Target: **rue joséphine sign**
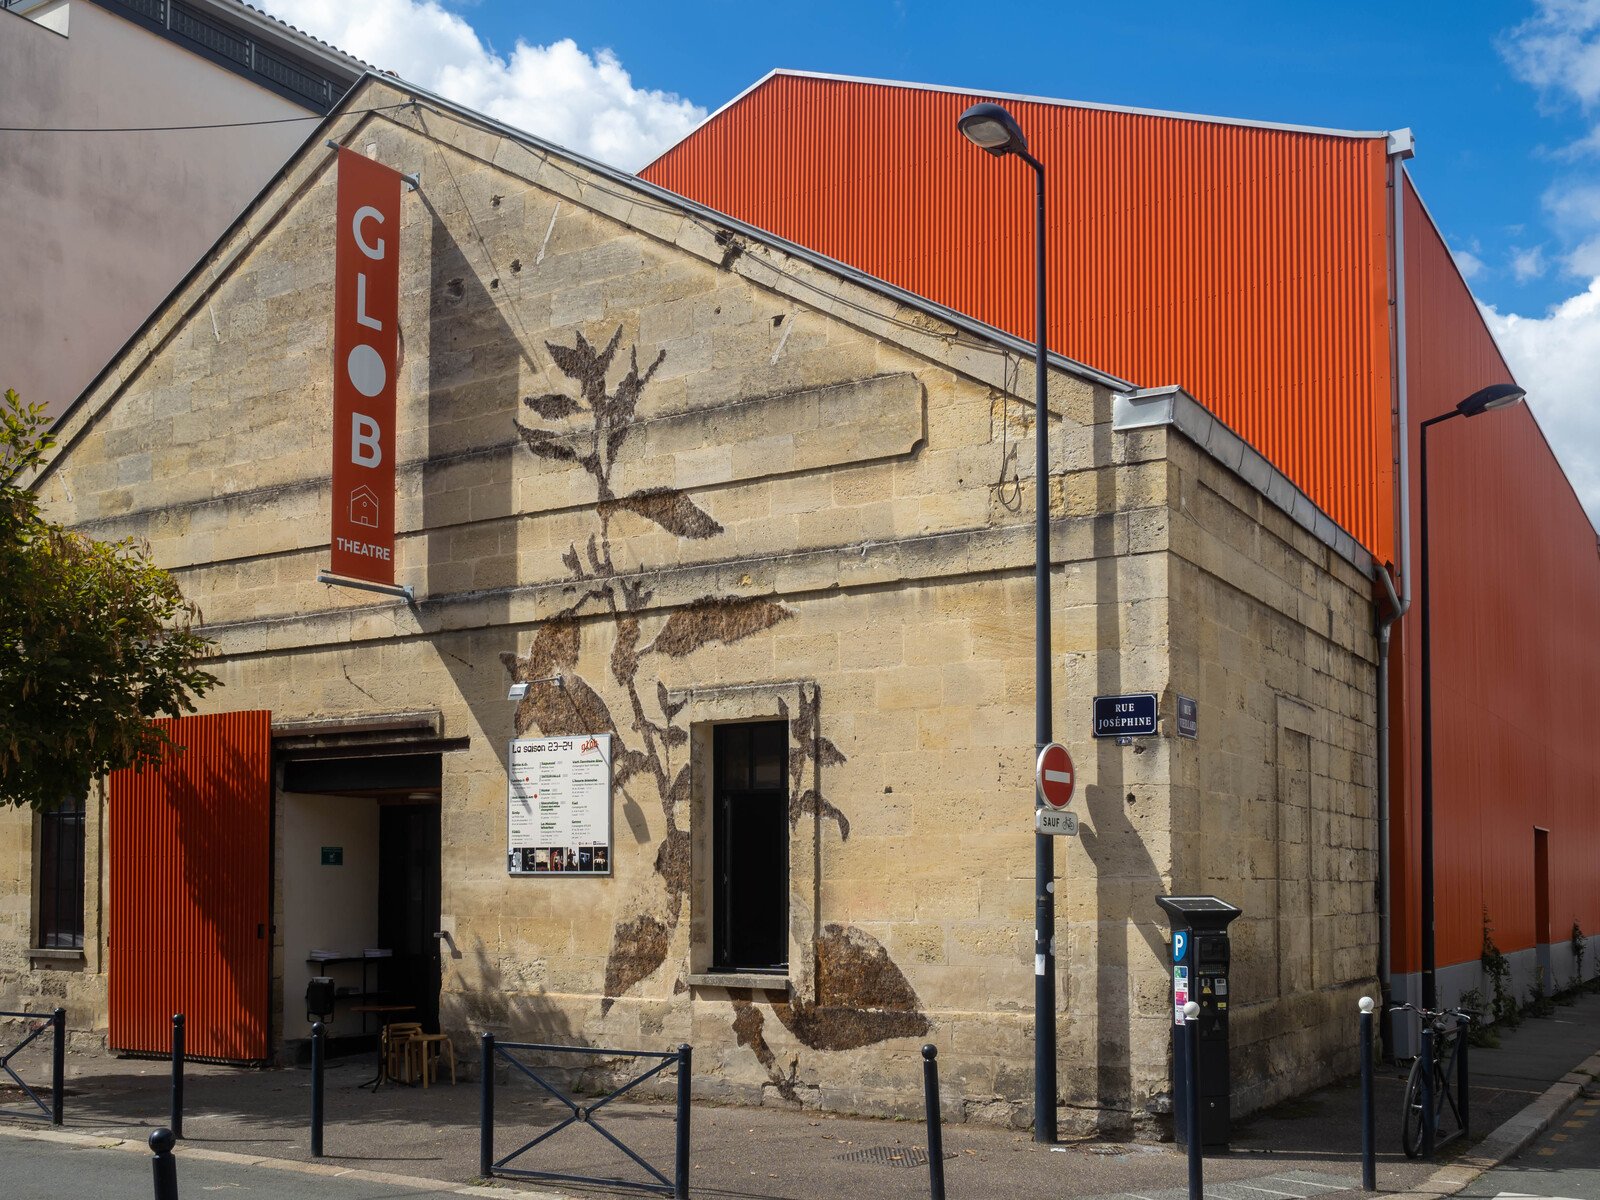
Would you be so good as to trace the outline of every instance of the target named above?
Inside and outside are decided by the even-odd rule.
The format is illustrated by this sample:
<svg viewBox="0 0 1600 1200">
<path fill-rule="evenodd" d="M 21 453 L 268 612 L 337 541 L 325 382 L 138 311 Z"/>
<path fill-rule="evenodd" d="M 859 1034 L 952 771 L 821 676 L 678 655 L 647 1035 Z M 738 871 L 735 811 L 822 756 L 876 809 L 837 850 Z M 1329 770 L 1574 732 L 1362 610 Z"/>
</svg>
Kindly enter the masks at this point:
<svg viewBox="0 0 1600 1200">
<path fill-rule="evenodd" d="M 391 586 L 394 582 L 395 469 L 394 448 L 401 174 L 344 147 L 338 153 L 334 350 L 331 570 L 334 574 Z"/>
</svg>

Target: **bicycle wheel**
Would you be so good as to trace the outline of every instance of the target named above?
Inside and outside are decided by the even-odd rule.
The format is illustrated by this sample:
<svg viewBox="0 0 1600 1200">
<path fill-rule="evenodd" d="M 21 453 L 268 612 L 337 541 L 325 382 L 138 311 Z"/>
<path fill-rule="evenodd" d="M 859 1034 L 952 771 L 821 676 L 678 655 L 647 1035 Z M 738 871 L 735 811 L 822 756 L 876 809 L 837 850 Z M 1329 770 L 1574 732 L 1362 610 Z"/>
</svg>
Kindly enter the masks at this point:
<svg viewBox="0 0 1600 1200">
<path fill-rule="evenodd" d="M 1404 1094 L 1402 1125 L 1402 1148 L 1407 1158 L 1418 1158 L 1422 1150 L 1424 1125 L 1423 1117 L 1422 1072 L 1422 1060 L 1420 1054 L 1413 1062 Z"/>
</svg>

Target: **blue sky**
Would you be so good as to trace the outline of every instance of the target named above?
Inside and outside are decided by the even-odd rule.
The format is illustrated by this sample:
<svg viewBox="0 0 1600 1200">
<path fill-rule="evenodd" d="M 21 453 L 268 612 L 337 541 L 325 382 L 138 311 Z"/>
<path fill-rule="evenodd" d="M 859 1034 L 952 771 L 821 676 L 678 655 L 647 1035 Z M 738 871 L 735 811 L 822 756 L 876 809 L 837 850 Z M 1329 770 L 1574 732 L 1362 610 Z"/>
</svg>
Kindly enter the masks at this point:
<svg viewBox="0 0 1600 1200">
<path fill-rule="evenodd" d="M 544 137 L 627 169 L 637 169 L 774 67 L 782 67 L 1357 130 L 1412 127 L 1418 140 L 1411 173 L 1468 278 L 1534 410 L 1593 518 L 1600 518 L 1600 0 L 1553 0 L 1276 3 L 952 3 L 947 0 L 814 0 L 802 4 L 717 0 L 552 3 L 496 0 L 253 0 L 269 11 L 375 64 Z"/>
<path fill-rule="evenodd" d="M 1578 171 L 1550 153 L 1583 137 L 1592 126 L 1575 98 L 1541 90 L 1516 77 L 1501 48 L 1536 9 L 1524 3 L 1138 4 L 962 4 L 943 2 L 755 4 L 741 2 L 536 4 L 488 0 L 454 6 L 494 51 L 507 55 L 519 40 L 544 43 L 569 36 L 584 50 L 610 46 L 638 88 L 672 92 L 713 111 L 775 66 L 875 76 L 1147 107 L 1356 129 L 1414 128 L 1419 141 L 1412 173 L 1452 245 L 1484 264 L 1472 277 L 1480 298 L 1504 308 L 1538 312 L 1572 294 L 1572 280 L 1560 271 L 1559 256 L 1582 231 L 1554 227 L 1542 204 L 1544 193 Z M 1543 246 L 1544 273 L 1518 279 L 1511 268 L 1511 254 Z"/>
</svg>

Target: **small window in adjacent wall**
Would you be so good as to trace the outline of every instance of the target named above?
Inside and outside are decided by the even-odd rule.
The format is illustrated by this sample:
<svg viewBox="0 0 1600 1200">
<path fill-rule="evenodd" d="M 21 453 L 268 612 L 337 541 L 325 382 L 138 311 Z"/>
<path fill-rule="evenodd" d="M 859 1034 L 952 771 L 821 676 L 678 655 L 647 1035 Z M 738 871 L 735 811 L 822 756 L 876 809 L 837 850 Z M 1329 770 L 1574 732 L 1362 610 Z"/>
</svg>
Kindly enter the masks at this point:
<svg viewBox="0 0 1600 1200">
<path fill-rule="evenodd" d="M 50 949 L 79 949 L 83 948 L 84 918 L 85 806 L 83 798 L 68 798 L 58 809 L 41 815 L 40 857 L 38 875 L 39 923 L 37 947 Z"/>
<path fill-rule="evenodd" d="M 714 968 L 720 971 L 782 971 L 788 966 L 788 734 L 786 721 L 718 725 L 714 731 L 713 831 L 714 837 Z"/>
</svg>

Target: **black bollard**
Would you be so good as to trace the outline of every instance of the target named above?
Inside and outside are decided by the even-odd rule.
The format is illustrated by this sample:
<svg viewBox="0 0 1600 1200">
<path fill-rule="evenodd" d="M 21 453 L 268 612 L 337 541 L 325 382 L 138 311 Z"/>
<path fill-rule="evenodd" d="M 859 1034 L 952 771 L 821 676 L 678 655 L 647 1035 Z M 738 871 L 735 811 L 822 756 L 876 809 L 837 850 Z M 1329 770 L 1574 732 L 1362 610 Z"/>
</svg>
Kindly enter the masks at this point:
<svg viewBox="0 0 1600 1200">
<path fill-rule="evenodd" d="M 1470 1140 L 1469 1077 L 1468 1055 L 1470 1044 L 1470 1021 L 1461 1021 L 1457 1020 L 1460 1025 L 1457 1042 L 1458 1064 L 1457 1071 L 1458 1103 L 1463 1140 Z"/>
<path fill-rule="evenodd" d="M 185 1019 L 183 1014 L 173 1014 L 172 1019 L 171 1048 L 171 1132 L 175 1138 L 183 1138 L 185 1039 Z"/>
<path fill-rule="evenodd" d="M 481 1035 L 482 1055 L 482 1070 L 480 1116 L 480 1177 L 487 1179 L 492 1176 L 493 1163 L 494 1107 L 494 1037 L 492 1033 L 486 1032 Z"/>
<path fill-rule="evenodd" d="M 692 1048 L 687 1044 L 680 1044 L 679 1050 L 678 1073 L 676 1145 L 675 1164 L 675 1200 L 688 1200 L 690 1167 L 691 1135 Z"/>
<path fill-rule="evenodd" d="M 1370 1192 L 1376 1190 L 1375 1166 L 1375 1119 L 1373 1041 L 1373 999 L 1363 996 L 1360 1000 L 1361 1112 L 1362 1189 Z"/>
<path fill-rule="evenodd" d="M 1421 1156 L 1426 1159 L 1432 1158 L 1434 1152 L 1436 1107 L 1441 1098 L 1434 1095 L 1432 1044 L 1431 1028 L 1427 1019 L 1423 1017 L 1420 1049 L 1422 1105 L 1422 1133 Z"/>
<path fill-rule="evenodd" d="M 179 1200 L 175 1159 L 172 1152 L 176 1140 L 172 1130 L 160 1128 L 150 1134 L 149 1145 L 153 1152 L 152 1167 L 154 1186 L 154 1200 Z"/>
<path fill-rule="evenodd" d="M 1188 1200 L 1204 1200 L 1201 1136 L 1201 1094 L 1199 1074 L 1198 1032 L 1199 1005 L 1191 1000 L 1185 1006 L 1185 1039 L 1188 1176 Z"/>
<path fill-rule="evenodd" d="M 325 1027 L 320 1021 L 312 1025 L 311 1040 L 311 1060 L 312 1074 L 311 1097 L 311 1153 L 313 1157 L 323 1157 L 324 1089 Z"/>
<path fill-rule="evenodd" d="M 54 1010 L 52 1018 L 53 1025 L 52 1070 L 52 1124 L 59 1126 L 64 1123 L 64 1057 L 65 1051 L 66 1017 L 65 1008 L 59 1007 Z"/>
<path fill-rule="evenodd" d="M 931 1200 L 945 1200 L 944 1159 L 942 1148 L 942 1132 L 936 1047 L 926 1043 L 922 1048 L 927 1136 L 927 1149 L 929 1160 Z"/>
</svg>

